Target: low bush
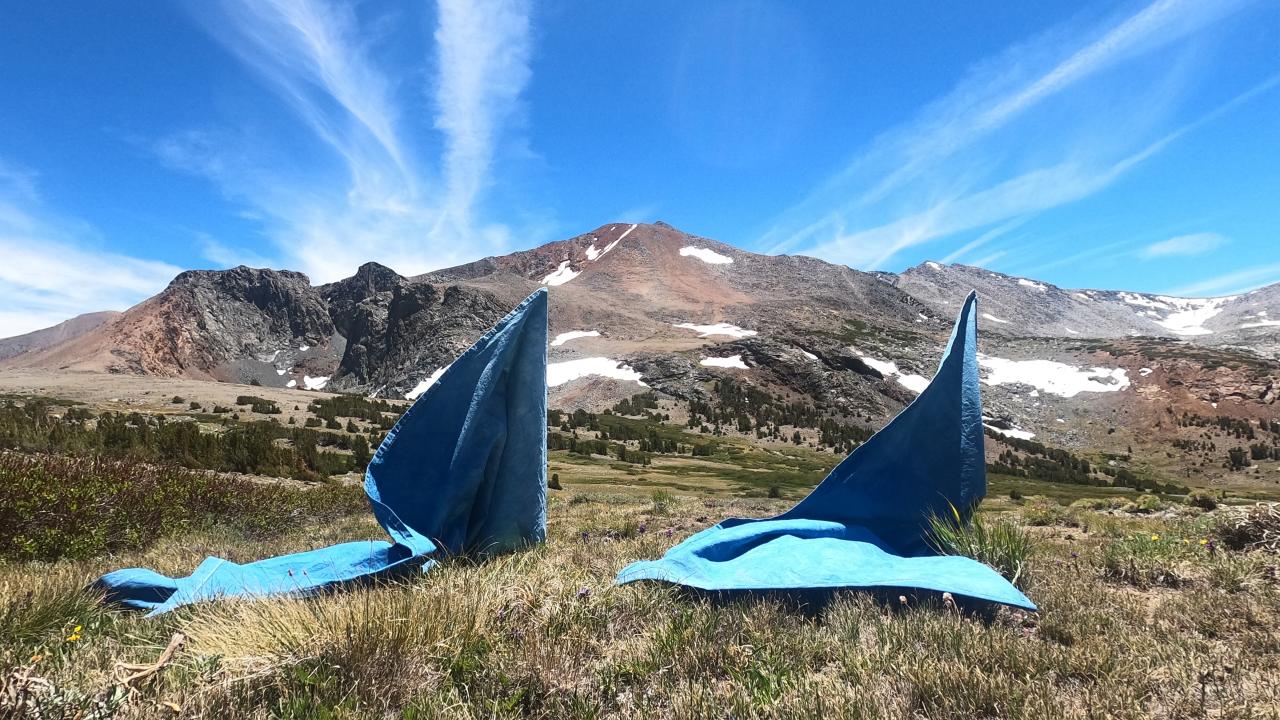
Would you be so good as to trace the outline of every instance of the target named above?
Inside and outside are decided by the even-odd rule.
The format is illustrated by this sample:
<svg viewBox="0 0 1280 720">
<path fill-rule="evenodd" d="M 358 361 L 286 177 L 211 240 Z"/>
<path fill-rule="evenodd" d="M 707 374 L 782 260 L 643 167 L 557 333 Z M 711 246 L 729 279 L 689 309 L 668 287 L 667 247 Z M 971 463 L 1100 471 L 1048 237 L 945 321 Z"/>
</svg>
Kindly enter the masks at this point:
<svg viewBox="0 0 1280 720">
<path fill-rule="evenodd" d="M 279 534 L 308 518 L 331 518 L 367 509 L 361 489 L 327 484 L 314 489 L 297 489 L 220 477 L 213 474 L 123 460 L 0 453 L 0 557 L 21 560 L 48 560 L 91 557 L 106 552 L 144 547 L 164 535 L 216 524 L 228 525 L 252 538 Z"/>
<path fill-rule="evenodd" d="M 1187 504 L 1192 506 L 1201 508 L 1205 510 L 1213 510 L 1217 508 L 1220 499 L 1220 494 L 1214 491 L 1205 489 L 1196 489 L 1187 494 Z"/>
<path fill-rule="evenodd" d="M 1070 507 L 1074 509 L 1099 511 L 1106 510 L 1124 509 L 1128 506 L 1132 506 L 1132 502 L 1122 497 L 1111 497 L 1107 498 L 1081 498 L 1071 503 Z"/>
<path fill-rule="evenodd" d="M 1044 526 L 1057 525 L 1074 526 L 1078 524 L 1073 514 L 1066 508 L 1051 501 L 1036 501 L 1025 506 L 1021 511 L 1021 516 L 1025 524 L 1035 526 Z"/>
<path fill-rule="evenodd" d="M 1131 511 L 1142 514 L 1147 514 L 1160 511 L 1166 509 L 1169 505 L 1156 496 L 1149 494 L 1140 495 L 1134 502 L 1135 508 Z"/>
</svg>

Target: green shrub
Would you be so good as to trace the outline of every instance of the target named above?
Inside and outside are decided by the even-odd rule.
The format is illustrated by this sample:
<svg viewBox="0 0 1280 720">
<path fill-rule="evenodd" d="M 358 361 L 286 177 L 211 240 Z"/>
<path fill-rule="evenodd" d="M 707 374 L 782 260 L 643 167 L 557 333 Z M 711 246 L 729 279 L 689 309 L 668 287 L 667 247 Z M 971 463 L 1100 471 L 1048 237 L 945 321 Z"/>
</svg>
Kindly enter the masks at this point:
<svg viewBox="0 0 1280 720">
<path fill-rule="evenodd" d="M 306 516 L 330 518 L 367 509 L 361 489 L 330 484 L 313 489 L 295 489 L 221 477 L 214 474 L 123 460 L 5 453 L 0 460 L 0 557 L 22 560 L 48 560 L 91 557 L 106 552 L 145 547 L 163 535 L 214 524 L 225 524 L 250 537 L 272 536 L 298 525 Z"/>
<path fill-rule="evenodd" d="M 1042 526 L 1059 525 L 1074 526 L 1078 524 L 1072 514 L 1065 508 L 1052 501 L 1040 500 L 1024 506 L 1021 511 L 1021 517 L 1026 524 L 1034 526 Z"/>
<path fill-rule="evenodd" d="M 1092 510 L 1096 511 L 1120 509 L 1131 503 L 1126 499 L 1122 497 L 1112 497 L 1108 498 L 1081 498 L 1071 503 L 1069 507 L 1074 509 L 1085 510 Z"/>
<path fill-rule="evenodd" d="M 1205 510 L 1213 510 L 1217 508 L 1220 499 L 1220 494 L 1214 491 L 1206 489 L 1196 489 L 1187 494 L 1187 504 L 1192 506 L 1201 508 Z"/>
<path fill-rule="evenodd" d="M 236 405 L 248 405 L 253 412 L 263 414 L 279 414 L 283 411 L 275 402 L 258 396 L 246 395 L 237 396 Z"/>
</svg>

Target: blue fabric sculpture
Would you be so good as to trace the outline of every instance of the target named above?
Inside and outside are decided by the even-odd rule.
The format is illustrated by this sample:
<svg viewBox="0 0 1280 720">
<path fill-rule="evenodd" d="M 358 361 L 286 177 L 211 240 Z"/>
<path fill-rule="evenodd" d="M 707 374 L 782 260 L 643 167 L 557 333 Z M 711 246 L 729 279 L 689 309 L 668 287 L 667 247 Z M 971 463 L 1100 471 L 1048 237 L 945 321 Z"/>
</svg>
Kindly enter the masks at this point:
<svg viewBox="0 0 1280 720">
<path fill-rule="evenodd" d="M 122 569 L 97 580 L 108 599 L 158 615 L 183 605 L 229 596 L 309 595 L 349 581 L 434 565 L 437 554 L 502 552 L 545 540 L 546 526 L 546 391 L 547 291 L 540 288 L 455 361 L 388 432 L 366 471 L 364 487 L 374 514 L 393 541 L 358 541 L 239 565 L 220 558 L 208 558 L 187 578 L 170 578 L 146 569 Z"/>
<path fill-rule="evenodd" d="M 685 540 L 657 560 L 632 563 L 618 574 L 618 584 L 649 578 L 711 591 L 815 590 L 840 588 L 923 589 L 1035 610 L 1036 605 L 993 569 L 967 557 L 937 555 L 926 540 L 931 515 L 968 517 L 986 492 L 983 427 L 976 353 L 976 295 L 970 294 L 961 310 L 939 368 L 931 383 L 907 408 L 836 467 L 817 488 L 786 513 L 770 519 L 728 519 Z"/>
</svg>

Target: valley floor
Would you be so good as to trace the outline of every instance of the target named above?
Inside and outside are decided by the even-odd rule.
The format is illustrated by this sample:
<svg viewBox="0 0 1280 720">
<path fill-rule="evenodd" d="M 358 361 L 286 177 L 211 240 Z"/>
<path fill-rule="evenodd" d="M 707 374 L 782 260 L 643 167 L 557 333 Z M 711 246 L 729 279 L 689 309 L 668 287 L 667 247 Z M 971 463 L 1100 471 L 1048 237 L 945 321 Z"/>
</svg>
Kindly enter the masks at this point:
<svg viewBox="0 0 1280 720">
<path fill-rule="evenodd" d="M 7 708 L 20 696 L 40 706 L 41 717 L 335 717 L 493 718 L 825 717 L 1115 717 L 1119 718 L 1276 717 L 1280 712 L 1280 591 L 1274 553 L 1228 550 L 1212 539 L 1211 528 L 1221 514 L 1177 506 L 1144 515 L 1066 506 L 1050 499 L 1010 499 L 1009 487 L 994 486 L 983 513 L 989 522 L 1016 522 L 1034 536 L 1037 549 L 1023 582 L 1042 611 L 972 614 L 923 600 L 877 602 L 862 592 L 841 593 L 823 607 L 799 607 L 781 598 L 747 598 L 718 602 L 657 584 L 612 585 L 614 574 L 631 560 L 656 557 L 682 538 L 727 516 L 764 516 L 785 509 L 788 501 L 737 497 L 723 490 L 636 489 L 569 462 L 555 468 L 565 489 L 551 492 L 549 541 L 544 546 L 482 562 L 449 561 L 422 576 L 312 599 L 221 603 L 185 609 L 154 620 L 103 607 L 80 589 L 97 574 L 122 566 L 145 565 L 166 573 L 186 573 L 210 553 L 241 561 L 382 534 L 362 512 L 297 528 L 274 540 L 253 541 L 217 526 L 162 539 L 144 551 L 78 561 L 0 564 L 0 644 Z M 153 664 L 176 632 L 186 639 L 171 661 L 146 679 L 126 683 L 119 663 Z M 1049 487 L 1023 483 L 1014 496 Z"/>
</svg>

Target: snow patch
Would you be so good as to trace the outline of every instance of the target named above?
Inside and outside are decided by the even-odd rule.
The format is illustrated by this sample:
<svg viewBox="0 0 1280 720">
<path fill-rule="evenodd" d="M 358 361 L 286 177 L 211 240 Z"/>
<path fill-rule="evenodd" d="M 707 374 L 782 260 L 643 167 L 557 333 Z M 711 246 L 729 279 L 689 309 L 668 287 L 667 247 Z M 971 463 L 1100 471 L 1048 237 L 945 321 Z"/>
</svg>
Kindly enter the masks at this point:
<svg viewBox="0 0 1280 720">
<path fill-rule="evenodd" d="M 818 360 L 818 356 L 808 351 L 802 350 L 801 352 L 809 359 L 814 361 Z"/>
<path fill-rule="evenodd" d="M 1168 303 L 1175 311 L 1156 323 L 1180 335 L 1205 335 L 1214 332 L 1203 327 L 1205 322 L 1223 311 L 1223 306 L 1236 296 L 1203 299 L 1193 298 L 1181 298 L 1158 296 L 1158 300 Z"/>
<path fill-rule="evenodd" d="M 277 375 L 282 376 L 287 373 L 286 369 L 280 368 L 276 368 L 276 371 Z"/>
<path fill-rule="evenodd" d="M 1143 377 L 1150 375 L 1153 371 L 1152 368 L 1144 367 L 1139 370 L 1139 375 Z"/>
<path fill-rule="evenodd" d="M 743 362 L 741 354 L 722 358 L 710 357 L 704 358 L 700 361 L 700 365 L 710 367 L 714 367 L 740 369 L 749 369 L 747 365 Z"/>
<path fill-rule="evenodd" d="M 680 249 L 679 254 L 682 256 L 691 256 L 710 264 L 731 264 L 733 259 L 727 256 L 706 248 L 700 248 L 693 246 L 685 246 Z"/>
<path fill-rule="evenodd" d="M 1035 437 L 1035 433 L 1028 431 L 1016 428 L 1003 429 L 989 424 L 984 423 L 984 427 L 991 430 L 996 433 L 1005 436 L 1025 440 L 1030 440 Z"/>
<path fill-rule="evenodd" d="M 1255 322 L 1244 323 L 1239 326 L 1240 329 L 1245 329 L 1261 327 L 1280 327 L 1280 320 L 1269 320 L 1263 319 Z"/>
<path fill-rule="evenodd" d="M 296 379 L 290 379 L 286 385 L 287 388 L 296 388 L 297 384 L 297 383 Z"/>
<path fill-rule="evenodd" d="M 311 377 L 304 374 L 303 381 L 303 387 L 307 390 L 322 390 L 330 379 L 329 376 Z"/>
<path fill-rule="evenodd" d="M 859 354 L 859 358 L 866 364 L 879 372 L 887 378 L 892 378 L 904 387 L 918 394 L 922 392 L 928 386 L 930 381 L 922 376 L 915 374 L 909 374 L 902 372 L 893 361 L 882 361 L 863 355 Z"/>
<path fill-rule="evenodd" d="M 416 386 L 405 395 L 406 400 L 415 400 L 434 384 L 452 364 L 441 367 L 437 369 L 425 380 L 420 381 Z"/>
<path fill-rule="evenodd" d="M 1022 286 L 1035 288 L 1043 292 L 1047 291 L 1048 287 L 1041 283 L 1020 277 L 1017 282 Z"/>
<path fill-rule="evenodd" d="M 939 263 L 931 261 L 925 263 L 927 267 L 932 269 L 937 270 L 941 269 L 941 265 Z"/>
<path fill-rule="evenodd" d="M 563 345 L 567 342 L 577 339 L 587 337 L 599 337 L 600 333 L 594 330 L 588 331 L 583 331 L 576 330 L 558 334 L 549 345 L 556 347 Z"/>
<path fill-rule="evenodd" d="M 256 357 L 260 362 L 269 363 L 273 363 L 276 359 L 280 352 L 280 350 L 277 350 L 269 354 L 261 354 Z"/>
<path fill-rule="evenodd" d="M 1001 319 L 992 315 L 988 313 L 982 313 L 982 317 L 988 320 L 999 323 L 1004 324 L 1009 324 L 1009 321 Z"/>
<path fill-rule="evenodd" d="M 1166 304 L 1135 293 L 1121 292 L 1117 295 L 1125 303 L 1137 306 L 1161 309 L 1172 309 Z"/>
<path fill-rule="evenodd" d="M 1064 327 L 1064 329 L 1067 333 L 1074 334 L 1079 334 L 1079 332 L 1073 329 Z"/>
<path fill-rule="evenodd" d="M 693 330 L 698 332 L 701 337 L 705 337 L 718 335 L 739 338 L 754 336 L 758 334 L 757 331 L 743 329 L 735 325 L 727 323 L 718 323 L 710 325 L 699 325 L 686 322 L 687 323 L 674 324 L 674 327 Z"/>
<path fill-rule="evenodd" d="M 558 268 L 543 279 L 540 284 L 551 286 L 557 286 L 565 284 L 579 275 L 581 271 L 575 271 L 570 268 L 570 261 L 566 260 L 561 262 Z"/>
<path fill-rule="evenodd" d="M 585 253 L 589 261 L 596 261 L 601 254 L 596 248 L 595 244 L 593 243 L 586 249 Z"/>
<path fill-rule="evenodd" d="M 988 376 L 981 381 L 988 385 L 1017 384 L 1029 385 L 1041 391 L 1068 398 L 1083 392 L 1112 392 L 1126 389 L 1130 384 L 1126 369 L 1097 367 L 1086 369 L 1048 360 L 1032 360 L 1018 361 L 978 354 L 979 365 L 989 370 Z"/>
<path fill-rule="evenodd" d="M 573 380 L 589 376 L 602 376 L 624 381 L 635 382 L 644 388 L 648 386 L 641 380 L 641 374 L 629 366 L 618 361 L 603 357 L 592 357 L 547 364 L 547 386 L 552 387 L 563 385 Z"/>
<path fill-rule="evenodd" d="M 305 352 L 309 350 L 311 346 L 307 345 L 303 345 L 299 347 L 299 351 L 301 352 Z"/>
</svg>

